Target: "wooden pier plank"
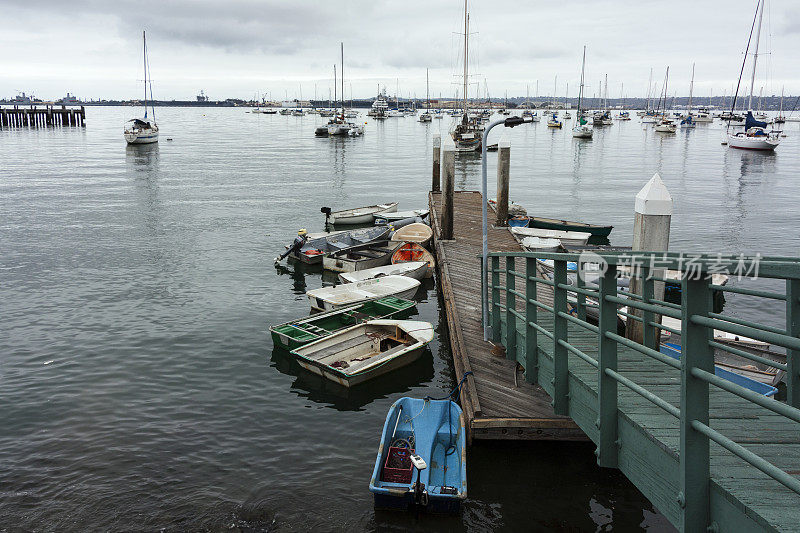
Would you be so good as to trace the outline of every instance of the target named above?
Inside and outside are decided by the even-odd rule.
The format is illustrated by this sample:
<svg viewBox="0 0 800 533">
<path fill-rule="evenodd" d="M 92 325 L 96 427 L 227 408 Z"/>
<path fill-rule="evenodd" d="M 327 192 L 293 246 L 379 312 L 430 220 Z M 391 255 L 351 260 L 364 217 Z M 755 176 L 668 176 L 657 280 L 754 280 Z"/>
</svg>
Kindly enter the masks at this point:
<svg viewBox="0 0 800 533">
<path fill-rule="evenodd" d="M 467 405 L 466 412 L 471 438 L 562 440 L 586 440 L 587 438 L 570 418 L 553 414 L 550 398 L 542 388 L 526 382 L 523 372 L 516 372 L 516 364 L 502 356 L 491 356 L 492 345 L 484 341 L 481 321 L 480 256 L 482 244 L 481 227 L 481 194 L 476 192 L 457 192 L 454 196 L 454 241 L 440 240 L 441 193 L 431 193 L 429 199 L 438 272 L 449 330 L 455 369 L 459 377 L 469 369 L 474 375 L 466 380 L 461 402 Z M 489 233 L 489 245 L 491 251 L 519 251 L 520 247 L 507 230 L 493 227 Z"/>
</svg>

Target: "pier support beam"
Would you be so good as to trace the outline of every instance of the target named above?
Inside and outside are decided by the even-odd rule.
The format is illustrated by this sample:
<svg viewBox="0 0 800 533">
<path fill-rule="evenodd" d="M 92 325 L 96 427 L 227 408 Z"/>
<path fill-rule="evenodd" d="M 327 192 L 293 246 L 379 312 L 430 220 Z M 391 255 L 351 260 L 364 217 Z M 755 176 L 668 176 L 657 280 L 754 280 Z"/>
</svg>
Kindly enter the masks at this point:
<svg viewBox="0 0 800 533">
<path fill-rule="evenodd" d="M 504 137 L 498 142 L 497 181 L 496 226 L 503 227 L 508 225 L 509 190 L 510 172 L 510 141 Z"/>
<path fill-rule="evenodd" d="M 442 206 L 443 204 L 441 223 L 441 240 L 453 240 L 453 220 L 455 168 L 455 144 L 451 138 L 447 137 L 443 140 L 442 147 L 441 161 L 443 184 L 443 188 L 442 195 L 443 199 Z"/>
<path fill-rule="evenodd" d="M 673 199 L 657 172 L 639 192 L 635 199 L 635 215 L 632 251 L 668 251 Z M 628 319 L 626 327 L 626 338 L 642 344 L 645 338 L 643 324 L 633 319 Z M 643 295 L 643 281 L 632 276 L 630 284 L 630 291 L 634 294 Z M 653 298 L 663 301 L 664 293 L 664 283 L 659 281 L 653 284 Z M 662 269 L 654 268 L 648 268 L 649 275 L 663 278 L 666 272 Z M 648 335 L 648 339 L 654 339 L 655 346 L 648 346 L 657 350 L 660 330 L 655 330 L 653 335 Z M 643 317 L 642 311 L 634 310 L 633 315 Z M 656 316 L 655 321 L 660 323 L 660 316 Z M 640 265 L 647 268 L 656 265 Z"/>
<path fill-rule="evenodd" d="M 439 192 L 441 189 L 440 183 L 441 141 L 441 134 L 436 132 L 433 136 L 433 146 L 432 169 L 432 177 L 431 192 Z"/>
</svg>

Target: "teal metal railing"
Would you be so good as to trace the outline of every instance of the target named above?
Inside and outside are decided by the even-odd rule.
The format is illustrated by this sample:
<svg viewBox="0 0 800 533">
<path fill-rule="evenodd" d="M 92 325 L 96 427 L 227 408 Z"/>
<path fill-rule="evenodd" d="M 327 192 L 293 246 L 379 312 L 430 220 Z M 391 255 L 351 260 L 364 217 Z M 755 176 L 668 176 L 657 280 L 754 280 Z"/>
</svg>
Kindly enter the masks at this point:
<svg viewBox="0 0 800 533">
<path fill-rule="evenodd" d="M 680 492 L 676 498 L 681 509 L 679 529 L 691 532 L 713 526 L 710 520 L 710 445 L 712 441 L 778 482 L 800 495 L 800 480 L 710 427 L 709 390 L 713 386 L 800 424 L 800 259 L 784 257 L 693 255 L 660 252 L 594 253 L 490 253 L 490 324 L 494 343 L 505 339 L 506 356 L 525 366 L 527 382 L 537 383 L 550 392 L 555 413 L 569 415 L 569 353 L 597 370 L 597 454 L 599 466 L 618 467 L 618 414 L 619 386 L 626 387 L 680 421 Z M 785 373 L 787 400 L 783 403 L 716 376 L 714 350 L 722 350 Z M 620 345 L 680 371 L 680 408 L 663 399 L 618 371 L 617 351 Z M 752 298 L 782 302 L 785 307 L 785 327 L 760 324 L 713 311 L 713 294 L 717 291 Z M 782 293 L 712 283 L 712 273 L 737 271 L 749 265 L 749 274 L 786 284 Z M 715 340 L 714 330 L 744 336 L 786 349 L 785 364 Z M 570 343 L 568 335 L 570 323 L 597 336 L 596 358 Z M 682 354 L 680 361 L 659 352 L 659 331 L 681 335 Z M 549 383 L 541 383 L 540 346 L 552 346 L 552 378 Z M 680 278 L 681 304 L 667 302 L 661 296 L 664 284 Z M 621 271 L 631 277 L 631 291 L 619 292 L 617 281 Z M 629 328 L 637 324 L 641 334 L 634 340 L 621 334 L 625 318 Z M 680 330 L 661 324 L 661 316 L 680 320 Z M 593 270 L 597 283 L 585 283 L 583 274 Z M 539 320 L 546 312 L 553 320 Z"/>
</svg>

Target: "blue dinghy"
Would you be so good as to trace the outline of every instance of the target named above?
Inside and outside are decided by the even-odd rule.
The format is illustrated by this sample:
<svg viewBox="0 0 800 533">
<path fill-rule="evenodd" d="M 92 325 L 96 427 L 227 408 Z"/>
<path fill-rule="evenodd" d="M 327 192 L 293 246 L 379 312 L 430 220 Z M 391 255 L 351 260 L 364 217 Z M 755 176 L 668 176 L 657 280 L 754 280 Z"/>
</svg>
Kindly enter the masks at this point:
<svg viewBox="0 0 800 533">
<path fill-rule="evenodd" d="M 370 484 L 376 508 L 406 510 L 417 504 L 432 513 L 458 513 L 467 494 L 465 422 L 461 408 L 454 401 L 446 400 L 417 399 L 404 397 L 395 402 L 390 408 L 383 429 L 382 436 Z M 421 471 L 414 465 L 421 465 Z"/>
</svg>

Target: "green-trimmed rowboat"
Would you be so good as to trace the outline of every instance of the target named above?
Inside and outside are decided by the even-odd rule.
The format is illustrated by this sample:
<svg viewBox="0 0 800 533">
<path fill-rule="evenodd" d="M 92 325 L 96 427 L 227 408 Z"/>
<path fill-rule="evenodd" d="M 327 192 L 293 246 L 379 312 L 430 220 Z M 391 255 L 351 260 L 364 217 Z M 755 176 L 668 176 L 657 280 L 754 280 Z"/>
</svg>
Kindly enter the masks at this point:
<svg viewBox="0 0 800 533">
<path fill-rule="evenodd" d="M 321 339 L 341 330 L 368 320 L 383 319 L 404 319 L 411 315 L 415 309 L 415 302 L 392 296 L 387 296 L 349 306 L 332 311 L 313 315 L 270 327 L 270 331 L 275 345 L 287 350 L 291 350 L 317 340 Z"/>
</svg>

